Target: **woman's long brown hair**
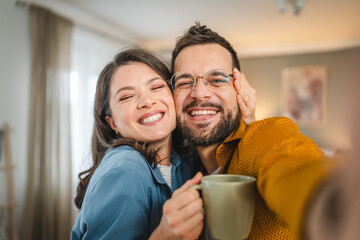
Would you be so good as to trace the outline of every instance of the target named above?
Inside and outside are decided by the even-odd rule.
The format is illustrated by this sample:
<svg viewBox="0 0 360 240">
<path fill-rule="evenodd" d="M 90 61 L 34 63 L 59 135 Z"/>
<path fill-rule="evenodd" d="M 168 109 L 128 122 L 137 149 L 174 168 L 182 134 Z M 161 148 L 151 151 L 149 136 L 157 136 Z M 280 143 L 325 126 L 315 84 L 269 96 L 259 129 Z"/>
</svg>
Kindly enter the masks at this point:
<svg viewBox="0 0 360 240">
<path fill-rule="evenodd" d="M 138 151 L 151 163 L 156 162 L 157 150 L 151 144 L 139 142 L 134 139 L 130 139 L 124 138 L 114 132 L 104 118 L 107 116 L 111 117 L 112 115 L 109 103 L 109 93 L 112 77 L 119 67 L 130 64 L 134 62 L 140 62 L 146 64 L 162 77 L 165 81 L 170 78 L 170 73 L 166 65 L 153 55 L 150 53 L 144 50 L 136 48 L 132 48 L 121 52 L 114 57 L 113 61 L 107 64 L 100 74 L 97 83 L 94 107 L 94 123 L 91 146 L 92 144 L 92 166 L 78 175 L 80 181 L 77 188 L 77 194 L 74 200 L 76 207 L 80 209 L 90 180 L 94 172 L 101 162 L 106 152 L 109 148 L 123 145 L 127 145 L 132 147 Z"/>
</svg>

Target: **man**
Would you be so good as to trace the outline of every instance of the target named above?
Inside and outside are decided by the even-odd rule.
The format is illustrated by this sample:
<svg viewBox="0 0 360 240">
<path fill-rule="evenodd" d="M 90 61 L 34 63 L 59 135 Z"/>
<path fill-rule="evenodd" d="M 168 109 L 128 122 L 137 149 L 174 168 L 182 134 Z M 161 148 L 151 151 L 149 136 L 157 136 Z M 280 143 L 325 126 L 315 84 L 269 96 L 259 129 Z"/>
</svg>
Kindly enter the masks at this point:
<svg viewBox="0 0 360 240">
<path fill-rule="evenodd" d="M 171 85 L 174 91 L 174 95 L 178 128 L 186 140 L 195 146 L 198 153 L 208 174 L 221 173 L 249 175 L 256 177 L 259 196 L 257 200 L 253 225 L 249 239 L 292 239 L 300 234 L 303 216 L 306 211 L 306 203 L 315 189 L 326 173 L 326 168 L 324 162 L 325 156 L 312 140 L 301 134 L 297 126 L 288 118 L 277 117 L 254 122 L 248 126 L 240 119 L 241 113 L 238 108 L 236 92 L 231 79 L 242 79 L 242 84 L 246 83 L 245 76 L 239 72 L 240 68 L 237 56 L 229 42 L 210 29 L 197 23 L 178 39 L 173 54 L 171 65 L 171 69 L 174 74 L 171 80 Z M 242 93 L 243 104 L 247 104 L 247 93 Z"/>
</svg>

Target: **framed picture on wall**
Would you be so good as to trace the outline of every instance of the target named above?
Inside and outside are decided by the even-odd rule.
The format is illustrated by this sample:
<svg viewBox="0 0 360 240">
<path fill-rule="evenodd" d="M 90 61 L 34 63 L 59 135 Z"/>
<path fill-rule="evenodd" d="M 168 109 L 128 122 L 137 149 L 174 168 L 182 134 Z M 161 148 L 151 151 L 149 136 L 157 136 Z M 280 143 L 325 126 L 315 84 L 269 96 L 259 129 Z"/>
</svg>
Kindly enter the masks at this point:
<svg viewBox="0 0 360 240">
<path fill-rule="evenodd" d="M 327 68 L 324 66 L 305 66 L 303 67 L 294 67 L 284 68 L 281 75 L 282 81 L 282 114 L 290 118 L 300 126 L 314 126 L 326 124 L 327 110 Z"/>
</svg>

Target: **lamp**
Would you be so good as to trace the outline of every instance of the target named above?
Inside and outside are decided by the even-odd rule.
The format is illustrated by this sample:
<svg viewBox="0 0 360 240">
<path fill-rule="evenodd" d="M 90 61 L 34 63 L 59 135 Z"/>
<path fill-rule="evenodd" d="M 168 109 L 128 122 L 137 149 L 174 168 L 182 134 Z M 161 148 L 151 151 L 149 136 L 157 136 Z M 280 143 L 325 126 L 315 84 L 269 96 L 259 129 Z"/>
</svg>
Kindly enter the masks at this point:
<svg viewBox="0 0 360 240">
<path fill-rule="evenodd" d="M 286 9 L 286 2 L 288 2 L 292 5 L 293 9 L 293 13 L 296 15 L 298 15 L 302 9 L 304 5 L 304 1 L 306 0 L 278 0 L 278 11 L 282 13 L 285 13 Z"/>
</svg>

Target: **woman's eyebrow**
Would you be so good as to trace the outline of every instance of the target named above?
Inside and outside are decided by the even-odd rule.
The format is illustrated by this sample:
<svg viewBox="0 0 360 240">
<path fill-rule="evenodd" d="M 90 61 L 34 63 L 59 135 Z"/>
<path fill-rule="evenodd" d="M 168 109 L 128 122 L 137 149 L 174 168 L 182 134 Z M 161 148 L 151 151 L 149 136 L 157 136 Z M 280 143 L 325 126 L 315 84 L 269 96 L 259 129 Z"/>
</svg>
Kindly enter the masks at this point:
<svg viewBox="0 0 360 240">
<path fill-rule="evenodd" d="M 150 79 L 149 79 L 146 84 L 147 85 L 148 85 L 157 80 L 161 80 L 163 79 L 159 77 L 155 77 Z"/>
<path fill-rule="evenodd" d="M 114 93 L 114 98 L 116 98 L 116 97 L 121 91 L 128 90 L 134 90 L 134 87 L 132 86 L 126 86 L 124 87 L 123 87 L 117 90 L 115 94 Z"/>
</svg>

